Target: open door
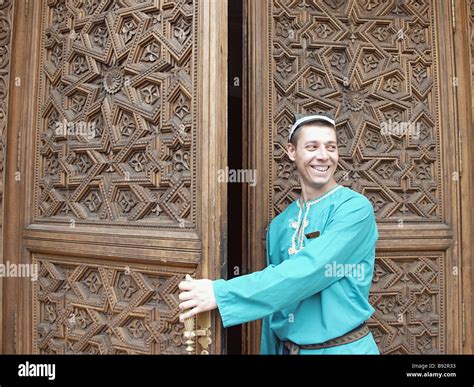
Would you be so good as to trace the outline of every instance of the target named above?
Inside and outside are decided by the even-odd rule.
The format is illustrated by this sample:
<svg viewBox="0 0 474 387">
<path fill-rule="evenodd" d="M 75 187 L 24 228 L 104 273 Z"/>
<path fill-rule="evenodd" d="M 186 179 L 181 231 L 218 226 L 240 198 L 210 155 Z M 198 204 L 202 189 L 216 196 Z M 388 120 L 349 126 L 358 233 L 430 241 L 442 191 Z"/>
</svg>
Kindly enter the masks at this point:
<svg viewBox="0 0 474 387">
<path fill-rule="evenodd" d="M 329 111 L 336 115 L 340 160 L 336 178 L 339 183 L 363 194 L 372 202 L 379 227 L 375 269 L 370 300 L 376 311 L 368 323 L 381 352 L 385 354 L 434 354 L 471 352 L 472 336 L 466 329 L 466 314 L 470 305 L 471 281 L 470 229 L 465 228 L 463 240 L 461 224 L 469 225 L 469 175 L 473 173 L 469 165 L 462 170 L 461 148 L 469 150 L 467 143 L 460 141 L 460 132 L 471 125 L 465 110 L 465 99 L 469 97 L 470 74 L 465 70 L 456 77 L 456 57 L 460 67 L 469 57 L 469 47 L 461 43 L 455 51 L 454 42 L 466 42 L 454 37 L 468 31 L 466 2 L 437 1 L 247 0 L 248 56 L 248 101 L 247 168 L 259 170 L 257 187 L 248 189 L 248 263 L 253 271 L 264 266 L 265 231 L 270 221 L 299 196 L 299 183 L 293 166 L 285 152 L 289 128 L 294 113 Z M 258 324 L 250 324 L 247 333 L 247 352 L 256 353 L 259 347 Z M 460 197 L 462 184 L 466 209 L 463 222 Z"/>
<path fill-rule="evenodd" d="M 4 263 L 30 270 L 30 278 L 4 278 L 2 353 L 77 354 L 108 354 L 127 353 L 150 354 L 218 353 L 222 352 L 219 325 L 205 314 L 185 328 L 178 320 L 178 284 L 188 272 L 198 278 L 219 278 L 225 258 L 226 210 L 226 185 L 217 183 L 218 170 L 226 166 L 226 44 L 227 2 L 223 0 L 19 0 L 15 2 L 15 23 L 13 29 L 11 78 L 7 132 L 7 166 L 5 172 Z"/>
</svg>

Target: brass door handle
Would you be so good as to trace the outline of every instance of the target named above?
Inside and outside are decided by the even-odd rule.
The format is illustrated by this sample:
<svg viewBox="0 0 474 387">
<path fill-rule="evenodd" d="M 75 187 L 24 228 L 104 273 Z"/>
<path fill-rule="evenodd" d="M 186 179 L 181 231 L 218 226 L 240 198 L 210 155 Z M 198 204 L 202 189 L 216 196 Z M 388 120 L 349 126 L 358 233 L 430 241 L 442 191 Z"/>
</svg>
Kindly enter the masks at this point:
<svg viewBox="0 0 474 387">
<path fill-rule="evenodd" d="M 194 354 L 209 355 L 209 346 L 212 342 L 211 323 L 211 315 L 210 311 L 208 311 L 195 316 L 185 319 L 184 324 L 183 338 L 186 345 L 186 352 L 190 355 Z M 186 281 L 192 280 L 190 276 L 186 276 Z M 199 350 L 195 350 L 197 345 L 199 345 Z"/>
</svg>

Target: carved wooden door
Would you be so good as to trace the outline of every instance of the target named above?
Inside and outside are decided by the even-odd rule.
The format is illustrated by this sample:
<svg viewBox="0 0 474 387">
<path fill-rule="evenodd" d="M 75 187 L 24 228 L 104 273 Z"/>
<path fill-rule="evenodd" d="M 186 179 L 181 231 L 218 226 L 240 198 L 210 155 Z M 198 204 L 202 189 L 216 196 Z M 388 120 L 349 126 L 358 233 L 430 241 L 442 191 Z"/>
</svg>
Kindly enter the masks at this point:
<svg viewBox="0 0 474 387">
<path fill-rule="evenodd" d="M 336 114 L 340 161 L 336 177 L 339 183 L 364 194 L 372 202 L 378 222 L 380 238 L 377 246 L 376 263 L 370 298 L 375 312 L 369 324 L 381 352 L 387 354 L 461 353 L 464 336 L 461 279 L 459 179 L 460 174 L 455 92 L 457 80 L 454 76 L 454 15 L 449 1 L 399 0 L 249 0 L 247 15 L 249 34 L 248 48 L 249 86 L 247 113 L 249 120 L 249 142 L 248 167 L 259 169 L 261 181 L 248 192 L 253 210 L 249 219 L 249 257 L 264 257 L 265 228 L 272 219 L 298 197 L 299 187 L 294 168 L 285 153 L 289 127 L 294 113 L 329 111 Z M 259 338 L 255 324 L 249 327 L 249 352 L 257 352 Z M 257 262 L 248 258 L 251 269 L 264 266 L 263 259 Z"/>
<path fill-rule="evenodd" d="M 5 212 L 5 262 L 35 265 L 39 269 L 37 282 L 22 278 L 5 278 L 3 349 L 5 353 L 131 353 L 150 354 L 201 353 L 207 340 L 183 342 L 183 325 L 178 322 L 178 284 L 188 272 L 198 277 L 219 278 L 225 249 L 221 242 L 225 227 L 225 185 L 217 183 L 217 170 L 224 167 L 226 150 L 225 113 L 226 77 L 226 2 L 213 0 L 15 0 L 15 16 L 12 50 L 10 104 L 8 119 Z M 221 352 L 219 328 L 201 318 L 196 328 L 212 328 L 210 352 Z"/>
</svg>

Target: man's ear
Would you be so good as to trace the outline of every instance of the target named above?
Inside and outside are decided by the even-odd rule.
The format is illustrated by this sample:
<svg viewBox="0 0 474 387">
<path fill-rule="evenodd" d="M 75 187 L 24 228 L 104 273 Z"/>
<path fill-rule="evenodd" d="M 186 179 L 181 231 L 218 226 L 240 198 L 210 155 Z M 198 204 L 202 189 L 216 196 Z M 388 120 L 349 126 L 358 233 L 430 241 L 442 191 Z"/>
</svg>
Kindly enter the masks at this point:
<svg viewBox="0 0 474 387">
<path fill-rule="evenodd" d="M 288 143 L 287 148 L 287 152 L 290 159 L 290 160 L 294 162 L 296 158 L 296 149 L 294 145 L 290 143 Z"/>
</svg>

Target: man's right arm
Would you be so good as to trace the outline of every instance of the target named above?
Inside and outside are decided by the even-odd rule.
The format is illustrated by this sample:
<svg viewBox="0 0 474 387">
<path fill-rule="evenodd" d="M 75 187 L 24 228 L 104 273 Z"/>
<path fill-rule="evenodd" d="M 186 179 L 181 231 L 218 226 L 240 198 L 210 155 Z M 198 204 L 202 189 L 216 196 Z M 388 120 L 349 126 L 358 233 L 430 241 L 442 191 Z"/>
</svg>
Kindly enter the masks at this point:
<svg viewBox="0 0 474 387">
<path fill-rule="evenodd" d="M 213 281 L 214 292 L 224 327 L 226 327 L 260 319 L 319 292 L 341 278 L 326 275 L 326 268 L 328 264 L 337 264 L 358 263 L 374 249 L 377 236 L 376 224 L 372 206 L 366 198 L 354 197 L 341 204 L 334 218 L 320 237 L 311 241 L 300 251 L 292 257 L 277 265 L 269 265 L 266 269 L 227 281 L 221 280 Z"/>
</svg>

